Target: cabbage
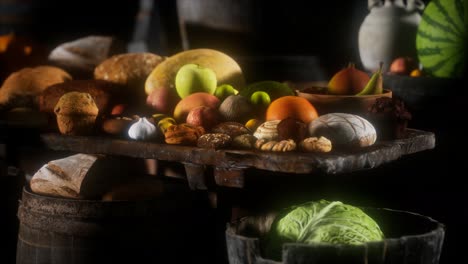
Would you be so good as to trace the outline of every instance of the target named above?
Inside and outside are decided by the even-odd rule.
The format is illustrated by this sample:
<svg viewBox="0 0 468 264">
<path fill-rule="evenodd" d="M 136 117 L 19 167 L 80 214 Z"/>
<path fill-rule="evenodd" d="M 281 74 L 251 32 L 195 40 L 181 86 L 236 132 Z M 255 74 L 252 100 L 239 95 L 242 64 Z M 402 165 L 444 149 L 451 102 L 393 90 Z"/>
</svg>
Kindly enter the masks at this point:
<svg viewBox="0 0 468 264">
<path fill-rule="evenodd" d="M 356 207 L 337 201 L 331 202 L 325 200 L 321 200 L 317 202 L 310 202 L 295 206 L 288 210 L 282 213 L 283 217 L 277 217 L 272 225 L 265 242 L 266 243 L 265 252 L 266 256 L 275 259 L 281 259 L 282 245 L 285 243 L 305 243 L 303 244 L 322 243 L 357 245 L 372 241 L 377 241 L 382 240 L 384 236 L 377 223 L 360 209 Z"/>
</svg>

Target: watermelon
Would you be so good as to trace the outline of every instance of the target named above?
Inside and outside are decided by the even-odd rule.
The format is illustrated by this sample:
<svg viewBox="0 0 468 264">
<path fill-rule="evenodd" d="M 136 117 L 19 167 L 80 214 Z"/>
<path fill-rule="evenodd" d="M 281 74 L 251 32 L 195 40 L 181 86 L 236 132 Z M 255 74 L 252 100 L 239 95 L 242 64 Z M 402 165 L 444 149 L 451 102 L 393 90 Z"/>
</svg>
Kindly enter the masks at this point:
<svg viewBox="0 0 468 264">
<path fill-rule="evenodd" d="M 435 77 L 462 77 L 465 71 L 467 56 L 467 42 L 468 0 L 433 0 L 427 6 L 423 13 L 416 37 L 416 46 L 419 60 L 426 72 Z"/>
</svg>

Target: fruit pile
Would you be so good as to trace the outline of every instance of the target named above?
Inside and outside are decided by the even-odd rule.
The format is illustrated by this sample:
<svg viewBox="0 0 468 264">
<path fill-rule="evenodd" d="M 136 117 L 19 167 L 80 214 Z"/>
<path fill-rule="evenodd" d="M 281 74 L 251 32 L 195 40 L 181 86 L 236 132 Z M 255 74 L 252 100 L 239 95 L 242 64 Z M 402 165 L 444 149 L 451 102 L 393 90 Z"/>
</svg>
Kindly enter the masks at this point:
<svg viewBox="0 0 468 264">
<path fill-rule="evenodd" d="M 275 151 L 282 152 L 300 150 L 304 151 L 327 152 L 332 151 L 332 144 L 338 147 L 372 146 L 376 139 L 376 132 L 372 125 L 360 117 L 349 114 L 333 114 L 320 117 L 315 107 L 306 99 L 298 96 L 287 84 L 269 80 L 257 82 L 246 85 L 240 68 L 232 58 L 218 51 L 204 49 L 185 51 L 170 57 L 156 66 L 146 79 L 145 88 L 147 95 L 146 102 L 155 112 L 151 116 L 133 119 L 115 117 L 104 121 L 103 130 L 109 133 L 118 134 L 109 123 L 114 122 L 127 123 L 121 127 L 133 140 L 150 140 L 163 141 L 167 144 L 182 144 L 214 149 L 227 148 L 257 149 L 264 151 Z M 330 92 L 341 93 L 352 91 L 359 95 L 382 94 L 381 71 L 376 72 L 371 78 L 365 73 L 351 66 L 337 74 L 330 82 Z"/>
<path fill-rule="evenodd" d="M 64 135 L 89 135 L 100 133 L 127 139 L 196 146 L 215 149 L 226 148 L 249 149 L 284 152 L 289 151 L 328 152 L 336 148 L 363 147 L 375 144 L 377 133 L 372 124 L 360 116 L 342 113 L 330 113 L 320 116 L 314 104 L 299 95 L 287 84 L 269 80 L 246 84 L 241 68 L 233 58 L 219 51 L 210 49 L 195 49 L 181 52 L 166 58 L 151 53 L 133 54 L 118 54 L 108 58 L 95 66 L 94 80 L 70 80 L 51 83 L 41 82 L 31 82 L 31 88 L 20 84 L 26 81 L 41 78 L 47 74 L 35 75 L 33 71 L 18 72 L 9 77 L 2 88 L 8 109 L 20 106 L 17 102 L 25 102 L 24 98 L 36 94 L 37 107 L 42 112 L 53 116 L 55 127 Z M 382 94 L 382 69 L 369 76 L 351 65 L 334 75 L 328 86 L 328 93 L 338 95 L 351 94 L 359 97 Z"/>
</svg>

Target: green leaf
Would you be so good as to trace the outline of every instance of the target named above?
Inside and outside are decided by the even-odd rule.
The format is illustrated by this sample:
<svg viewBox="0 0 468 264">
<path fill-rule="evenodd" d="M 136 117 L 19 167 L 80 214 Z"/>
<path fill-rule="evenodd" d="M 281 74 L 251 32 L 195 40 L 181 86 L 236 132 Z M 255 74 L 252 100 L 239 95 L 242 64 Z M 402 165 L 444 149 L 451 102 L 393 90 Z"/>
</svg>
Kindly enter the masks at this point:
<svg viewBox="0 0 468 264">
<path fill-rule="evenodd" d="M 266 240 L 265 254 L 269 257 L 277 260 L 281 260 L 281 255 L 282 245 L 289 242 L 310 244 L 315 243 L 323 243 L 342 244 L 357 245 L 368 242 L 382 240 L 384 236 L 377 223 L 360 209 L 356 207 L 337 201 L 331 202 L 325 200 L 321 200 L 317 202 L 310 202 L 285 210 L 274 222 Z"/>
</svg>

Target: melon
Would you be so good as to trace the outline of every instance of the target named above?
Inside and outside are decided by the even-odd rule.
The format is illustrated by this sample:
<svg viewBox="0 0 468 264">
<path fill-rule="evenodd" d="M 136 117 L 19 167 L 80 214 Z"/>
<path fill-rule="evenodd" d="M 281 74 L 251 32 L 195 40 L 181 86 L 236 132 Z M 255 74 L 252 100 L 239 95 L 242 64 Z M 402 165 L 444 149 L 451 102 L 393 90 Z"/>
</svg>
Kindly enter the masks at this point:
<svg viewBox="0 0 468 264">
<path fill-rule="evenodd" d="M 466 51 L 468 43 L 467 38 L 468 0 L 433 0 L 428 5 L 424 11 L 418 30 L 416 38 L 416 46 L 419 60 L 426 72 L 431 75 L 437 77 L 462 77 L 465 70 L 467 54 Z"/>
</svg>

